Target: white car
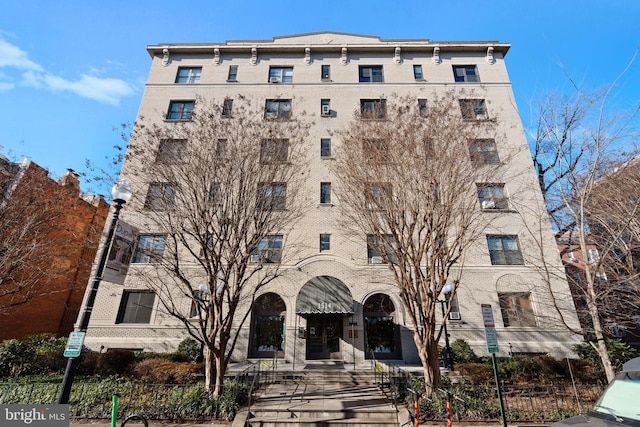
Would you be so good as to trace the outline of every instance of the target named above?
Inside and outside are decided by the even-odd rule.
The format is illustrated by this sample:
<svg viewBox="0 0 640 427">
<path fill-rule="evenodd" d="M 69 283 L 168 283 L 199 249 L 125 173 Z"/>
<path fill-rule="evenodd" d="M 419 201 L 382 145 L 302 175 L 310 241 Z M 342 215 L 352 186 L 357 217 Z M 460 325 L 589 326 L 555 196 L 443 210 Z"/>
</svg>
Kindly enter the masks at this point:
<svg viewBox="0 0 640 427">
<path fill-rule="evenodd" d="M 629 426 L 640 427 L 640 357 L 631 360 L 623 365 L 623 369 L 609 385 L 590 411 L 585 414 L 570 418 L 554 423 L 549 427 L 592 427 Z"/>
</svg>

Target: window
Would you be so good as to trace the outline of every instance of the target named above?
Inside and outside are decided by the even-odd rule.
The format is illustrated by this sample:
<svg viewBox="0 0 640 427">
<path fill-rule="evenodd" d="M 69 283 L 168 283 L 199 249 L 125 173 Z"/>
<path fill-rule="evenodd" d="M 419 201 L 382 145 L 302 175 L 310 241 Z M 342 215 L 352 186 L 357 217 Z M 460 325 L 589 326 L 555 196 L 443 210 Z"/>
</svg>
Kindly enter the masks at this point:
<svg viewBox="0 0 640 427">
<path fill-rule="evenodd" d="M 293 75 L 293 67 L 270 67 L 269 72 L 269 83 L 292 83 Z"/>
<path fill-rule="evenodd" d="M 232 116 L 233 99 L 225 99 L 222 106 L 222 117 L 227 117 L 227 118 Z"/>
<path fill-rule="evenodd" d="M 327 81 L 330 80 L 330 65 L 322 65 L 321 68 L 321 78 L 323 81 Z"/>
<path fill-rule="evenodd" d="M 484 99 L 461 99 L 459 100 L 463 118 L 466 120 L 487 120 L 488 118 L 486 107 L 486 103 Z"/>
<path fill-rule="evenodd" d="M 208 297 L 208 291 L 204 290 L 194 289 L 193 292 L 194 296 L 191 303 L 190 313 L 190 317 L 199 317 L 204 306 L 203 306 Z"/>
<path fill-rule="evenodd" d="M 504 184 L 477 184 L 478 197 L 482 210 L 504 210 L 509 209 L 508 199 L 505 194 Z"/>
<path fill-rule="evenodd" d="M 227 81 L 233 82 L 237 81 L 237 76 L 238 66 L 236 65 L 230 65 L 229 68 L 228 74 Z"/>
<path fill-rule="evenodd" d="M 383 66 L 359 66 L 359 82 L 366 83 L 383 82 Z"/>
<path fill-rule="evenodd" d="M 288 139 L 264 139 L 261 144 L 261 150 L 260 159 L 261 163 L 282 163 L 287 161 L 288 157 L 288 153 L 289 143 Z"/>
<path fill-rule="evenodd" d="M 370 162 L 384 163 L 389 161 L 389 145 L 387 141 L 380 139 L 368 139 L 363 141 L 363 157 L 365 161 Z"/>
<path fill-rule="evenodd" d="M 212 183 L 209 188 L 207 196 L 207 203 L 214 205 L 221 205 L 222 203 L 222 192 L 220 183 Z"/>
<path fill-rule="evenodd" d="M 224 159 L 227 155 L 227 151 L 228 141 L 227 139 L 218 139 L 216 142 L 215 151 L 216 157 L 220 159 Z"/>
<path fill-rule="evenodd" d="M 167 116 L 167 120 L 190 120 L 194 106 L 194 101 L 171 101 L 170 103 L 169 110 Z"/>
<path fill-rule="evenodd" d="M 182 139 L 163 139 L 160 143 L 159 148 L 157 153 L 156 162 L 163 163 L 177 163 L 181 162 L 184 158 L 185 154 L 185 150 L 186 140 Z"/>
<path fill-rule="evenodd" d="M 273 120 L 282 119 L 289 119 L 291 112 L 291 100 L 275 100 L 271 99 L 266 101 L 265 114 L 265 118 Z"/>
<path fill-rule="evenodd" d="M 587 259 L 589 263 L 597 263 L 599 260 L 599 254 L 597 249 L 587 249 Z"/>
<path fill-rule="evenodd" d="M 200 82 L 201 73 L 202 69 L 201 67 L 180 67 L 177 74 L 175 83 L 184 84 L 195 84 Z"/>
<path fill-rule="evenodd" d="M 537 326 L 530 299 L 530 293 L 526 292 L 514 292 L 510 293 L 499 293 L 498 295 L 500 307 L 504 325 L 506 327 L 512 326 L 531 327 Z"/>
<path fill-rule="evenodd" d="M 386 118 L 386 99 L 360 99 L 361 109 L 361 117 L 364 119 L 368 119 L 377 120 Z"/>
<path fill-rule="evenodd" d="M 445 295 L 448 296 L 448 303 L 450 308 L 449 315 L 449 319 L 452 320 L 461 320 L 460 309 L 457 294 L 453 294 L 450 293 Z"/>
<path fill-rule="evenodd" d="M 321 158 L 331 158 L 332 155 L 331 150 L 331 139 L 329 138 L 322 138 L 320 141 L 320 154 Z"/>
<path fill-rule="evenodd" d="M 283 242 L 283 235 L 269 235 L 261 238 L 253 252 L 252 251 L 251 262 L 274 263 L 278 263 L 281 261 Z"/>
<path fill-rule="evenodd" d="M 390 235 L 383 235 L 381 239 L 374 235 L 367 235 L 367 255 L 369 264 L 384 264 L 386 261 L 383 255 L 387 257 L 391 263 L 396 264 L 398 263 L 397 257 L 395 253 L 395 243 L 393 237 Z"/>
<path fill-rule="evenodd" d="M 165 246 L 166 236 L 164 235 L 140 235 L 133 261 L 135 263 L 152 263 L 159 262 L 162 258 Z"/>
<path fill-rule="evenodd" d="M 258 208 L 266 210 L 270 209 L 273 210 L 282 210 L 286 208 L 286 184 L 282 183 L 262 183 L 258 188 L 259 193 Z"/>
<path fill-rule="evenodd" d="M 494 139 L 474 139 L 469 143 L 470 158 L 472 162 L 482 163 L 486 164 L 493 163 L 498 163 L 500 162 L 497 151 L 496 144 Z"/>
<path fill-rule="evenodd" d="M 422 65 L 414 64 L 413 67 L 414 78 L 417 80 L 423 80 L 423 76 Z"/>
<path fill-rule="evenodd" d="M 418 111 L 420 116 L 423 117 L 427 117 L 428 113 L 428 108 L 427 99 L 418 99 Z"/>
<path fill-rule="evenodd" d="M 480 82 L 479 76 L 477 72 L 477 69 L 475 65 L 454 65 L 453 70 L 455 82 Z"/>
<path fill-rule="evenodd" d="M 151 291 L 124 291 L 122 297 L 121 304 L 117 318 L 116 323 L 131 323 L 146 324 L 150 323 L 151 315 L 155 298 L 155 293 Z"/>
<path fill-rule="evenodd" d="M 367 209 L 375 210 L 384 209 L 390 205 L 392 198 L 392 188 L 390 184 L 382 183 L 376 183 L 370 185 L 367 189 L 365 193 L 365 201 Z"/>
<path fill-rule="evenodd" d="M 175 204 L 176 188 L 172 184 L 166 183 L 151 183 L 149 186 L 147 196 L 145 203 L 145 208 L 153 210 L 161 210 L 169 208 Z"/>
<path fill-rule="evenodd" d="M 329 252 L 331 248 L 330 241 L 331 234 L 320 234 L 320 243 L 319 241 L 320 247 L 319 245 L 320 252 Z"/>
<path fill-rule="evenodd" d="M 321 115 L 324 116 L 330 116 L 331 111 L 330 106 L 330 99 L 321 99 Z"/>
<path fill-rule="evenodd" d="M 488 246 L 492 265 L 522 265 L 524 264 L 521 252 L 519 248 L 518 240 L 516 236 L 502 236 L 498 235 L 496 236 L 487 236 Z"/>
<path fill-rule="evenodd" d="M 320 185 L 320 203 L 323 204 L 330 204 L 331 202 L 331 183 L 327 182 L 322 182 Z"/>
</svg>

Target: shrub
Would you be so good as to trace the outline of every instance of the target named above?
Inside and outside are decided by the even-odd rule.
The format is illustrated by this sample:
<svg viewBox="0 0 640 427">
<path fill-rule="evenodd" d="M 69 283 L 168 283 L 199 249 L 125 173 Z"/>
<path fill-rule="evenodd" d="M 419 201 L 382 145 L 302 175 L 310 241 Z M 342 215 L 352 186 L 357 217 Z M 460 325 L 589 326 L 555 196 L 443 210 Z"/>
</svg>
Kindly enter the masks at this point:
<svg viewBox="0 0 640 427">
<path fill-rule="evenodd" d="M 124 349 L 111 349 L 106 352 L 99 355 L 96 368 L 96 374 L 105 376 L 112 375 L 122 375 L 128 372 L 135 359 L 135 355 L 133 351 Z"/>
<path fill-rule="evenodd" d="M 14 339 L 4 341 L 0 346 L 0 376 L 14 376 L 36 374 L 50 373 L 51 371 L 58 372 L 64 368 L 66 361 L 62 354 L 66 343 L 66 338 L 57 338 L 52 334 L 36 334 L 20 340 Z"/>
<path fill-rule="evenodd" d="M 460 339 L 456 339 L 450 346 L 453 358 L 455 364 L 462 363 L 475 363 L 479 361 L 479 357 L 475 353 L 470 346 L 465 340 Z"/>
<path fill-rule="evenodd" d="M 638 352 L 621 339 L 606 338 L 605 341 L 610 360 L 615 371 L 620 371 L 624 363 L 633 358 L 638 356 Z M 589 342 L 577 344 L 572 348 L 581 358 L 589 360 L 598 370 L 600 376 L 604 377 L 604 372 L 601 360 L 596 351 Z"/>
<path fill-rule="evenodd" d="M 464 379 L 464 380 L 474 385 L 483 384 L 491 381 L 493 377 L 492 368 L 484 363 L 461 363 L 454 366 L 456 370 Z"/>
<path fill-rule="evenodd" d="M 199 374 L 202 372 L 202 364 L 197 364 L 186 362 L 175 362 L 162 358 L 156 358 L 152 359 L 148 359 L 135 363 L 131 370 L 133 375 L 140 380 L 146 383 L 171 384 L 188 384 L 195 383 L 198 379 Z"/>
<path fill-rule="evenodd" d="M 201 361 L 201 344 L 197 341 L 190 337 L 188 337 L 179 343 L 176 353 L 182 355 L 186 357 L 186 361 L 197 362 Z"/>
</svg>

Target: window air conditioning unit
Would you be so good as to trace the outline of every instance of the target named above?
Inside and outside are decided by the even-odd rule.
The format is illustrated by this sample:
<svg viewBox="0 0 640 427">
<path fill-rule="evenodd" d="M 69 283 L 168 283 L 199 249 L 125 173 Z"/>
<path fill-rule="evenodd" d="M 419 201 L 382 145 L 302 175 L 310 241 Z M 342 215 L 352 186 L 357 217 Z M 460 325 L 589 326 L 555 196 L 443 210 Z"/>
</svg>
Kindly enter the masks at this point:
<svg viewBox="0 0 640 427">
<path fill-rule="evenodd" d="M 259 254 L 253 254 L 250 259 L 252 263 L 256 263 L 260 262 L 260 258 L 261 258 Z"/>
<path fill-rule="evenodd" d="M 279 77 L 270 77 L 269 82 L 272 83 L 280 83 L 280 81 L 281 81 Z"/>
<path fill-rule="evenodd" d="M 379 256 L 372 256 L 371 259 L 371 264 L 383 264 L 384 262 L 384 261 L 383 257 Z"/>
<path fill-rule="evenodd" d="M 321 111 L 322 115 L 329 115 L 330 113 L 330 106 L 328 105 L 322 105 L 322 107 Z"/>
<path fill-rule="evenodd" d="M 461 320 L 461 316 L 460 312 L 456 312 L 452 311 L 449 314 L 449 319 L 452 320 Z"/>
<path fill-rule="evenodd" d="M 496 209 L 496 206 L 495 201 L 490 200 L 486 200 L 482 202 L 482 209 Z"/>
</svg>

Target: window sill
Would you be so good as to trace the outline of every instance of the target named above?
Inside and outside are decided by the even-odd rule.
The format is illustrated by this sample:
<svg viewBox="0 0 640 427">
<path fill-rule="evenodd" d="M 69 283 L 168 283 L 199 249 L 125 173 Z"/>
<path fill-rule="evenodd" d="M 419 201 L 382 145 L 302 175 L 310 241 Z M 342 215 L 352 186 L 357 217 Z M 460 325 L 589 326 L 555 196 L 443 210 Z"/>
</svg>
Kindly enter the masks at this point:
<svg viewBox="0 0 640 427">
<path fill-rule="evenodd" d="M 227 79 L 226 82 L 231 83 L 236 83 L 239 81 L 235 79 Z"/>
<path fill-rule="evenodd" d="M 482 212 L 485 213 L 489 213 L 493 212 L 498 213 L 517 213 L 517 211 L 513 209 L 504 209 L 494 208 L 491 208 L 487 209 L 482 209 Z"/>
<path fill-rule="evenodd" d="M 321 156 L 321 160 L 334 160 L 336 159 L 332 156 Z"/>
<path fill-rule="evenodd" d="M 193 120 L 191 118 L 187 119 L 174 119 L 166 118 L 165 117 L 164 122 L 189 122 Z"/>
<path fill-rule="evenodd" d="M 333 207 L 336 206 L 332 203 L 321 203 L 320 202 L 319 207 Z"/>
</svg>

